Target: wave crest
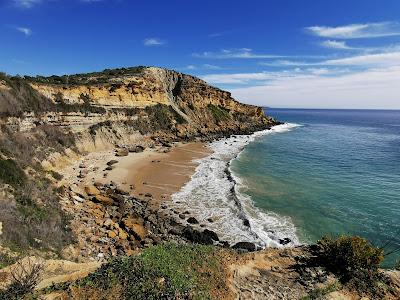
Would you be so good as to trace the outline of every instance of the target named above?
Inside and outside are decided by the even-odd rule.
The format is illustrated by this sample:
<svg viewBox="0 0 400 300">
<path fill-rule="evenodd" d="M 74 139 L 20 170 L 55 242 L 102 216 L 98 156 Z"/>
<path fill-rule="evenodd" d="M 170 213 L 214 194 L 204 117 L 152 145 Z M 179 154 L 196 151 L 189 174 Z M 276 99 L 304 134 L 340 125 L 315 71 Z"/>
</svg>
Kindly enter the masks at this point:
<svg viewBox="0 0 400 300">
<path fill-rule="evenodd" d="M 178 209 L 187 210 L 201 222 L 217 233 L 221 240 L 227 241 L 232 244 L 243 241 L 253 242 L 262 247 L 281 246 L 280 239 L 288 238 L 292 241 L 288 245 L 299 244 L 295 227 L 289 218 L 280 216 L 272 212 L 265 212 L 254 206 L 251 197 L 241 192 L 244 186 L 240 178 L 230 171 L 230 164 L 242 151 L 247 144 L 264 135 L 286 132 L 301 125 L 290 123 L 273 126 L 271 129 L 257 132 L 251 135 L 238 135 L 212 142 L 208 145 L 213 152 L 210 156 L 197 160 L 199 164 L 189 182 L 179 192 L 172 195 L 173 206 Z"/>
</svg>

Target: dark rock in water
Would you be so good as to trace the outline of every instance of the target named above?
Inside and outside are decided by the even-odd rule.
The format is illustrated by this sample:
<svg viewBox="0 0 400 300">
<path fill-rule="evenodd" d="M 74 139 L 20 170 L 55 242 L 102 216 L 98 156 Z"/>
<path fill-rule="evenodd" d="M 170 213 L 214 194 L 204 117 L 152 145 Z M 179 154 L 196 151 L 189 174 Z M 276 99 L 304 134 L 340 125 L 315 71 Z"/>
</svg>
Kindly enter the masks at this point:
<svg viewBox="0 0 400 300">
<path fill-rule="evenodd" d="M 184 219 L 187 217 L 183 214 L 179 214 L 179 218 Z"/>
<path fill-rule="evenodd" d="M 198 220 L 197 219 L 193 217 L 189 217 L 187 220 L 188 223 L 191 224 L 199 224 Z"/>
<path fill-rule="evenodd" d="M 215 222 L 214 221 L 212 218 L 208 218 L 207 221 L 211 223 Z"/>
<path fill-rule="evenodd" d="M 250 223 L 248 219 L 244 219 L 243 221 L 243 225 L 247 227 L 250 227 Z"/>
<path fill-rule="evenodd" d="M 110 171 L 114 169 L 114 166 L 109 166 L 104 169 L 106 171 Z"/>
<path fill-rule="evenodd" d="M 256 250 L 256 245 L 254 243 L 248 242 L 239 242 L 232 246 L 233 249 L 247 250 L 246 251 L 252 252 Z"/>
<path fill-rule="evenodd" d="M 183 231 L 182 236 L 188 240 L 194 243 L 209 245 L 213 244 L 213 239 L 207 234 L 206 234 L 203 232 L 198 231 L 189 226 L 187 226 Z"/>
<path fill-rule="evenodd" d="M 290 238 L 282 238 L 284 239 L 279 239 L 279 243 L 282 245 L 286 245 L 290 243 L 291 242 L 292 242 Z"/>
<path fill-rule="evenodd" d="M 204 234 L 208 236 L 213 240 L 215 241 L 219 241 L 218 235 L 214 232 L 210 230 L 206 229 L 203 231 L 203 235 Z"/>
<path fill-rule="evenodd" d="M 226 248 L 230 248 L 230 246 L 229 242 L 225 241 L 220 241 L 219 243 L 222 247 Z"/>
</svg>

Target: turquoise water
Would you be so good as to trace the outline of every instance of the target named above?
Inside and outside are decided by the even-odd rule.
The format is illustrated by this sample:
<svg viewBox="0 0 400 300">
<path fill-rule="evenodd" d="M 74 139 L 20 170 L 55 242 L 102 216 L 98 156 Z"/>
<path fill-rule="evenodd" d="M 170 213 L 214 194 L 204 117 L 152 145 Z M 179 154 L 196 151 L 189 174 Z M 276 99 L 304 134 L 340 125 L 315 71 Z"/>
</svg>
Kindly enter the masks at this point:
<svg viewBox="0 0 400 300">
<path fill-rule="evenodd" d="M 301 242 L 306 243 L 314 242 L 326 234 L 356 234 L 367 238 L 380 247 L 391 239 L 392 245 L 386 251 L 400 247 L 400 111 L 340 110 L 298 110 L 270 109 L 267 113 L 282 121 L 302 125 L 287 132 L 267 135 L 258 138 L 245 147 L 239 157 L 232 162 L 231 171 L 242 180 L 245 187 L 240 191 L 250 196 L 256 206 L 267 212 L 273 212 L 283 217 L 289 217 L 296 229 L 296 234 Z M 387 265 L 391 265 L 400 258 L 400 253 L 387 257 Z"/>
</svg>

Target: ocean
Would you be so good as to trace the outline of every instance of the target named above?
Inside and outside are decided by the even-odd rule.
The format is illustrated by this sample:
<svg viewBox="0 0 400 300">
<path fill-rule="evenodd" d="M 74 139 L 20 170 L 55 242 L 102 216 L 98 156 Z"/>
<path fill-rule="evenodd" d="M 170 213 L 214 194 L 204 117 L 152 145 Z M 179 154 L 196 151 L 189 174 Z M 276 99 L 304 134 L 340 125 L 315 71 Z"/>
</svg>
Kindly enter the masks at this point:
<svg viewBox="0 0 400 300">
<path fill-rule="evenodd" d="M 241 241 L 251 241 L 262 247 L 281 247 L 315 242 L 324 235 L 356 234 L 365 237 L 378 247 L 388 243 L 387 252 L 400 246 L 400 111 L 368 110 L 316 110 L 294 109 L 268 109 L 266 113 L 285 123 L 272 129 L 249 136 L 236 136 L 211 143 L 209 147 L 213 150 L 213 154 L 201 160 L 190 182 L 185 185 L 181 191 L 173 196 L 174 206 L 185 207 L 203 223 L 217 232 L 221 239 L 233 243 Z M 387 257 L 385 266 L 392 266 L 400 257 L 399 253 Z"/>
</svg>

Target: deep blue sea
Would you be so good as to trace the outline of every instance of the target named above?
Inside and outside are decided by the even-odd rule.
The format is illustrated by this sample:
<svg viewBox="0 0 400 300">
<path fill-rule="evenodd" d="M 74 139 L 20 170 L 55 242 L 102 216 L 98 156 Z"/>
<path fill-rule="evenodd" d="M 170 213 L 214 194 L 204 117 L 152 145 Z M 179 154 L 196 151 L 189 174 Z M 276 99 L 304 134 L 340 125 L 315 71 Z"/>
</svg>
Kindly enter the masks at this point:
<svg viewBox="0 0 400 300">
<path fill-rule="evenodd" d="M 241 187 L 239 192 L 250 197 L 255 206 L 267 214 L 273 214 L 278 218 L 282 218 L 294 225 L 295 233 L 300 243 L 313 243 L 324 235 L 355 234 L 365 237 L 379 247 L 391 240 L 386 252 L 400 246 L 400 111 L 368 110 L 320 110 L 286 109 L 266 109 L 267 114 L 281 121 L 300 125 L 289 130 L 260 136 L 248 143 L 238 157 L 231 162 L 231 171 L 241 182 Z M 400 258 L 400 253 L 387 257 L 386 265 L 391 265 Z"/>
</svg>

